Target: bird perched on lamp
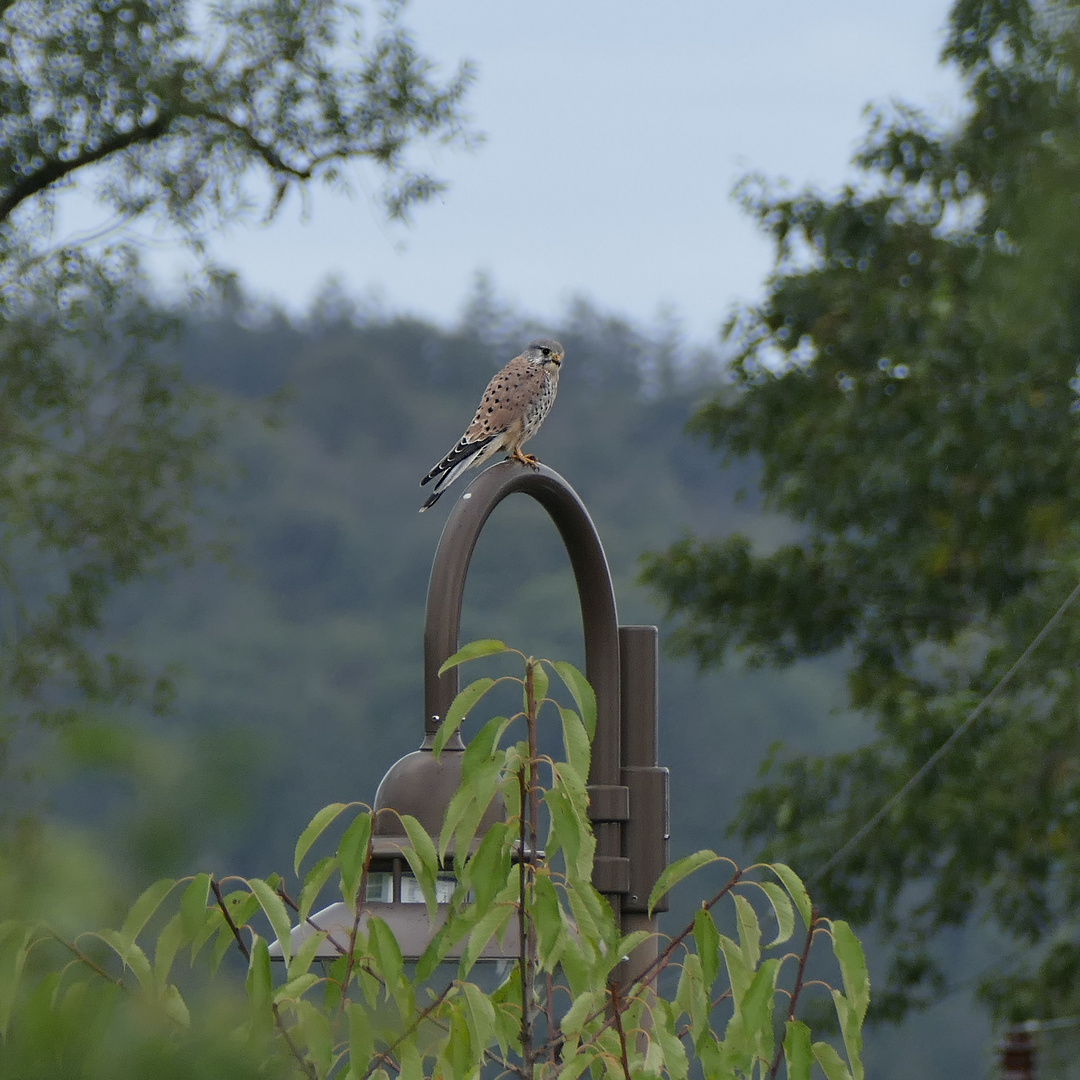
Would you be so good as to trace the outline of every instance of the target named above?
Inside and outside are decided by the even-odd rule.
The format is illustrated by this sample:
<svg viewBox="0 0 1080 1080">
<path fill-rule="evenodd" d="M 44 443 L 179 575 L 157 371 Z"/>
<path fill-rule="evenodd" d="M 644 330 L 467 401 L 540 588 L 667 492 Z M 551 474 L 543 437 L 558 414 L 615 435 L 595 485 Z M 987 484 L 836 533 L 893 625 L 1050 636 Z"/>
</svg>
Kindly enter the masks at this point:
<svg viewBox="0 0 1080 1080">
<path fill-rule="evenodd" d="M 533 341 L 492 378 L 485 391 L 473 420 L 457 444 L 421 481 L 421 487 L 434 479 L 434 491 L 421 508 L 421 513 L 434 505 L 449 485 L 468 469 L 480 465 L 498 453 L 505 452 L 509 458 L 537 469 L 539 463 L 535 456 L 522 453 L 521 446 L 537 432 L 555 400 L 561 364 L 565 354 L 562 345 L 550 338 L 541 338 Z"/>
</svg>

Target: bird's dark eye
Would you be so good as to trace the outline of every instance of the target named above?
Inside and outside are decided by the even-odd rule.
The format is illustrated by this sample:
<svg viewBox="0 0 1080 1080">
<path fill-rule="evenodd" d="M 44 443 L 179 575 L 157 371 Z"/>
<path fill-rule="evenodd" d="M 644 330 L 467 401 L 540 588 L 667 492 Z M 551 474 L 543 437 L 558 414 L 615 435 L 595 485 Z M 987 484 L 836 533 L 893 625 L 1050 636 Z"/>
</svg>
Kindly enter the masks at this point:
<svg viewBox="0 0 1080 1080">
<path fill-rule="evenodd" d="M 541 351 L 545 357 L 550 356 L 551 352 L 550 348 L 542 348 Z"/>
</svg>

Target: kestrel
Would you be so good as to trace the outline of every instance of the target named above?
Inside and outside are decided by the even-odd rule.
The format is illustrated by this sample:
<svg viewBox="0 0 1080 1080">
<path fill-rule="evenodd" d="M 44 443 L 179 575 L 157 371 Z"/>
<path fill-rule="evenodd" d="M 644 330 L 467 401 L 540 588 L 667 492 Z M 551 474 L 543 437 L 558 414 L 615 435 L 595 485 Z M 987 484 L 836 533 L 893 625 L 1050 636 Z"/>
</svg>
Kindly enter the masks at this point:
<svg viewBox="0 0 1080 1080">
<path fill-rule="evenodd" d="M 448 486 L 468 469 L 481 464 L 500 452 L 506 452 L 510 459 L 538 468 L 536 456 L 522 454 L 521 446 L 537 432 L 555 400 L 564 348 L 557 342 L 547 337 L 531 341 L 520 355 L 511 360 L 488 384 L 473 420 L 457 444 L 421 481 L 422 486 L 435 479 L 434 491 L 421 508 L 422 512 L 433 506 Z"/>
</svg>

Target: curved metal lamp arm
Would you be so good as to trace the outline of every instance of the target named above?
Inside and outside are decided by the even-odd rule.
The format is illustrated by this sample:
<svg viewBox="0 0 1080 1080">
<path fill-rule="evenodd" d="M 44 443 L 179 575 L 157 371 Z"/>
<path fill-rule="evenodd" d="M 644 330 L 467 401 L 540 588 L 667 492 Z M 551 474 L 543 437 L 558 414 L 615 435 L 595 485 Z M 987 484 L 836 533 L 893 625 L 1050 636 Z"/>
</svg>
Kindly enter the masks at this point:
<svg viewBox="0 0 1080 1080">
<path fill-rule="evenodd" d="M 506 497 L 519 491 L 532 497 L 542 505 L 558 529 L 568 553 L 575 576 L 583 620 L 586 674 L 596 694 L 598 715 L 590 780 L 593 785 L 620 785 L 620 676 L 619 641 L 615 598 L 606 558 L 598 535 L 584 504 L 562 477 L 544 465 L 535 470 L 509 461 L 481 472 L 458 501 L 446 522 L 435 557 L 428 590 L 424 638 L 425 742 L 433 736 L 459 689 L 457 668 L 438 676 L 440 665 L 458 649 L 462 605 L 468 566 L 480 532 L 495 507 Z"/>
</svg>

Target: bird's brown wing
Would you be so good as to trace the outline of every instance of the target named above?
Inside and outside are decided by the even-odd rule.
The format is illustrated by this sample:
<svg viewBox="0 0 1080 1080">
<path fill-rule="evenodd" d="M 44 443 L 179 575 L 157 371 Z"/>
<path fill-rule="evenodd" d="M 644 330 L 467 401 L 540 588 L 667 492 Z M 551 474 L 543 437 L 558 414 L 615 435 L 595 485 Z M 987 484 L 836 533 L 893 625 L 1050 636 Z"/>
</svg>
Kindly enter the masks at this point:
<svg viewBox="0 0 1080 1080">
<path fill-rule="evenodd" d="M 472 422 L 464 434 L 462 444 L 469 444 L 485 441 L 506 431 L 517 421 L 522 421 L 525 416 L 528 402 L 539 394 L 544 374 L 541 366 L 530 362 L 521 357 L 516 357 L 494 376 L 488 385 Z"/>
</svg>

